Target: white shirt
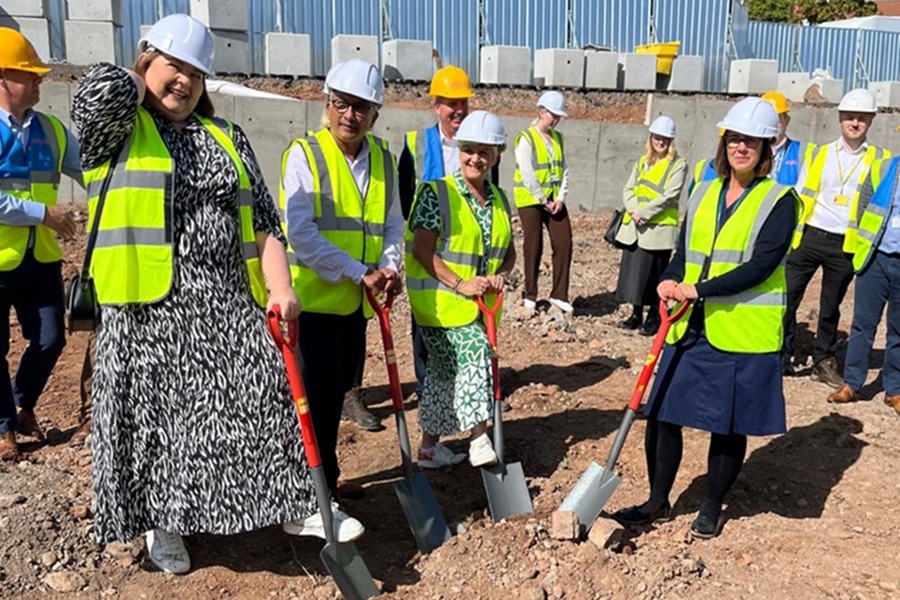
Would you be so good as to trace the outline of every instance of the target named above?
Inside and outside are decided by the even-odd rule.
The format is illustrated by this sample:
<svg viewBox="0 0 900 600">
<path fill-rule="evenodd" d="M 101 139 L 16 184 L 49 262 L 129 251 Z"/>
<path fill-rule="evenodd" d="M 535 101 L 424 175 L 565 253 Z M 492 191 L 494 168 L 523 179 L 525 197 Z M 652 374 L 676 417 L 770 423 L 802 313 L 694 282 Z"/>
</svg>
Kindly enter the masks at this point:
<svg viewBox="0 0 900 600">
<path fill-rule="evenodd" d="M 283 182 L 286 199 L 286 206 L 289 241 L 296 256 L 320 277 L 335 285 L 345 279 L 359 284 L 369 268 L 365 264 L 352 258 L 347 252 L 333 244 L 320 234 L 315 219 L 315 200 L 312 175 L 305 152 L 301 146 L 295 146 L 288 155 Z M 399 192 L 395 185 L 393 197 L 388 199 L 389 205 L 384 231 L 384 250 L 377 267 L 387 267 L 399 273 L 404 224 L 400 209 Z M 369 146 L 364 142 L 358 155 L 355 159 L 344 156 L 362 197 L 365 198 L 369 176 Z"/>
<path fill-rule="evenodd" d="M 521 175 L 523 184 L 533 196 L 542 200 L 545 196 L 543 189 L 537 179 L 532 162 L 532 148 L 527 137 L 523 135 L 515 148 L 515 155 L 516 163 Z M 568 170 L 564 155 L 563 158 L 563 176 L 560 186 L 559 194 L 555 201 L 564 202 L 568 191 Z M 551 161 L 555 158 L 552 141 L 548 140 L 544 135 L 540 135 L 548 151 Z"/>
<path fill-rule="evenodd" d="M 822 148 L 826 155 L 818 192 L 812 214 L 806 224 L 835 234 L 845 234 L 847 229 L 851 202 L 857 191 L 862 172 L 867 168 L 864 164 L 865 154 L 869 145 L 866 140 L 856 151 L 850 151 L 845 145 L 842 137 Z M 801 190 L 805 184 L 807 176 L 805 165 L 794 189 Z"/>
<path fill-rule="evenodd" d="M 459 155 L 458 147 L 455 138 L 451 139 L 445 136 L 442 127 L 438 125 L 442 151 L 442 157 L 444 169 L 444 173 L 448 175 L 453 173 L 460 168 Z"/>
</svg>

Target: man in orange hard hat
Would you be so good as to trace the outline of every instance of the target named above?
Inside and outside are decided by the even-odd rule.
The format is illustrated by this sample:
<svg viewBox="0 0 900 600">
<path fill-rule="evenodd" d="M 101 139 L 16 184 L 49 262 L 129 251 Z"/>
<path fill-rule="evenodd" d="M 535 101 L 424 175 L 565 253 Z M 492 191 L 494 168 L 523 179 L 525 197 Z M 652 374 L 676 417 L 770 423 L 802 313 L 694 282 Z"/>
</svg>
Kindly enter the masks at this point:
<svg viewBox="0 0 900 600">
<path fill-rule="evenodd" d="M 779 118 L 779 132 L 773 147 L 773 167 L 770 176 L 776 179 L 780 184 L 793 186 L 797 183 L 801 169 L 809 159 L 815 147 L 815 144 L 794 140 L 788 137 L 786 132 L 791 120 L 789 107 L 787 98 L 781 93 L 777 91 L 771 91 L 762 95 L 762 99 L 768 102 L 774 107 Z"/>
<path fill-rule="evenodd" d="M 65 345 L 63 317 L 62 252 L 54 233 L 66 238 L 73 236 L 77 227 L 70 215 L 56 204 L 62 172 L 82 184 L 79 146 L 75 138 L 56 117 L 32 110 L 39 100 L 42 77 L 51 70 L 38 56 L 31 43 L 16 30 L 0 27 L 0 367 L 4 371 L 0 376 L 0 460 L 14 460 L 18 454 L 16 434 L 43 439 L 43 433 L 34 412 L 35 405 Z M 14 378 L 10 379 L 6 356 L 10 347 L 10 308 L 15 308 L 24 337 L 30 341 Z"/>
</svg>

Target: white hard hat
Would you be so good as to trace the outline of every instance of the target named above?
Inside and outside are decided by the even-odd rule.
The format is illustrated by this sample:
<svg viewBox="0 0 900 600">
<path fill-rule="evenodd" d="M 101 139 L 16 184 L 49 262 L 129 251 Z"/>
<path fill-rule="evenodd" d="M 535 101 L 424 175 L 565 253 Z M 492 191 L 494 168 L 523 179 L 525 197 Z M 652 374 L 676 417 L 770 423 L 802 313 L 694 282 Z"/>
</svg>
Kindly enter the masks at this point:
<svg viewBox="0 0 900 600">
<path fill-rule="evenodd" d="M 477 110 L 469 114 L 461 123 L 455 137 L 458 142 L 471 142 L 499 146 L 505 144 L 506 138 L 505 130 L 502 121 L 495 115 L 487 111 Z"/>
<path fill-rule="evenodd" d="M 537 106 L 544 108 L 554 115 L 561 117 L 568 117 L 567 113 L 565 109 L 565 99 L 562 93 L 558 91 L 551 90 L 543 93 L 538 100 Z"/>
<path fill-rule="evenodd" d="M 862 113 L 877 113 L 876 101 L 874 95 L 866 89 L 861 88 L 850 91 L 844 95 L 838 106 L 838 110 L 842 111 Z"/>
<path fill-rule="evenodd" d="M 664 115 L 656 118 L 649 127 L 649 133 L 659 136 L 674 139 L 676 136 L 676 125 L 673 119 Z"/>
<path fill-rule="evenodd" d="M 325 83 L 325 92 L 337 91 L 345 93 L 380 106 L 384 104 L 384 83 L 381 74 L 376 66 L 368 62 L 354 58 L 347 61 L 336 64 L 327 73 Z"/>
<path fill-rule="evenodd" d="M 743 99 L 732 106 L 723 120 L 716 124 L 718 128 L 731 131 L 758 138 L 773 138 L 778 135 L 779 127 L 779 120 L 775 108 L 768 102 L 758 97 L 749 97 Z"/>
<path fill-rule="evenodd" d="M 214 50 L 214 43 L 209 29 L 201 22 L 186 14 L 172 14 L 161 19 L 154 24 L 140 40 L 138 44 L 139 52 L 144 52 L 148 46 L 186 63 L 208 75 L 213 72 Z"/>
</svg>

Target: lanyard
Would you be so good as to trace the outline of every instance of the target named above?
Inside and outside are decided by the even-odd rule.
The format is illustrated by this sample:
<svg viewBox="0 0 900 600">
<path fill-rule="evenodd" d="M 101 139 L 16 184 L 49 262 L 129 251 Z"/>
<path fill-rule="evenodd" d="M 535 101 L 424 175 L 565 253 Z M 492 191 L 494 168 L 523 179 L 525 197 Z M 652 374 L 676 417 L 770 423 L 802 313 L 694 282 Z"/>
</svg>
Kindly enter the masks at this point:
<svg viewBox="0 0 900 600">
<path fill-rule="evenodd" d="M 862 152 L 860 157 L 849 171 L 845 177 L 843 172 L 843 168 L 840 156 L 840 146 L 836 146 L 835 150 L 839 179 L 841 186 L 841 194 L 843 194 L 845 185 L 849 180 L 852 175 L 865 158 L 866 152 Z"/>
</svg>

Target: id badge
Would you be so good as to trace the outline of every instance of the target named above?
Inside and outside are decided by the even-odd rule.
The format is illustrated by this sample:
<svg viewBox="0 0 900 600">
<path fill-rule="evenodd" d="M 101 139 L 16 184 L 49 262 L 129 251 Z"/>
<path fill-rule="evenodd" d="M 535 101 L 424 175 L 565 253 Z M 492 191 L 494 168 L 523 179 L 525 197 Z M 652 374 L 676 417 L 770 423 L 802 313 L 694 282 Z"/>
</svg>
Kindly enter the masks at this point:
<svg viewBox="0 0 900 600">
<path fill-rule="evenodd" d="M 838 206 L 849 206 L 849 197 L 843 194 L 836 194 L 833 199 L 833 203 Z"/>
</svg>

